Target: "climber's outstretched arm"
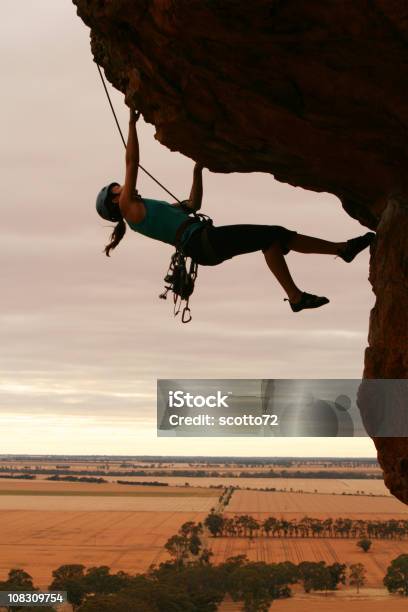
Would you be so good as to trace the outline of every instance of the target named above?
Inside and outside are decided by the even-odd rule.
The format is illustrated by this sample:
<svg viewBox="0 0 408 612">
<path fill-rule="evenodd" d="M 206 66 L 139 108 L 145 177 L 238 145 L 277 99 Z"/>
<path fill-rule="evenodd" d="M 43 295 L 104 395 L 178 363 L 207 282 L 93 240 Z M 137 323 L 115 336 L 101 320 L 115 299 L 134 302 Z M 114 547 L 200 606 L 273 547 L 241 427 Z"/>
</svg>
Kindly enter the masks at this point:
<svg viewBox="0 0 408 612">
<path fill-rule="evenodd" d="M 126 175 L 124 184 L 120 195 L 119 204 L 122 214 L 125 218 L 136 223 L 142 220 L 145 214 L 144 205 L 135 198 L 134 194 L 136 187 L 139 163 L 139 146 L 136 128 L 136 123 L 141 113 L 136 114 L 134 110 L 130 109 L 129 128 L 126 152 Z"/>
<path fill-rule="evenodd" d="M 201 208 L 203 193 L 203 189 L 202 174 L 203 166 L 197 162 L 195 165 L 193 175 L 193 182 L 188 203 L 188 207 L 194 210 L 198 210 Z"/>
</svg>

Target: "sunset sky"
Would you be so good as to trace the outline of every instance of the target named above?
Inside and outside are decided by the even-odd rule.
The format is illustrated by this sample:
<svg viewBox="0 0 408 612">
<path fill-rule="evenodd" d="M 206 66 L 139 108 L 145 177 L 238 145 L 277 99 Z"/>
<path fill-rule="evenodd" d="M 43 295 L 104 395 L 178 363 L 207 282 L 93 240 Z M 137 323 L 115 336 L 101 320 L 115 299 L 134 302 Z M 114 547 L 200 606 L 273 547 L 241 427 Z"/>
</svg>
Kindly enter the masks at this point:
<svg viewBox="0 0 408 612">
<path fill-rule="evenodd" d="M 1 279 L 0 433 L 2 453 L 196 454 L 201 455 L 375 456 L 370 439 L 157 439 L 155 429 L 156 378 L 358 378 L 362 372 L 369 314 L 375 300 L 368 282 L 368 252 L 349 265 L 331 256 L 290 254 L 287 260 L 301 289 L 330 297 L 331 304 L 315 311 L 293 314 L 259 253 L 236 258 L 216 268 L 200 267 L 197 288 L 191 301 L 193 322 L 185 326 L 172 316 L 172 304 L 158 299 L 172 248 L 129 231 L 109 260 L 102 252 L 111 228 L 95 212 L 95 195 L 105 183 L 124 179 L 124 150 L 112 118 L 90 50 L 88 29 L 78 17 L 70 0 L 25 0 L 24 4 L 3 0 L 0 45 L 2 97 L 0 156 L 2 168 Z M 204 212 L 213 217 L 216 224 L 263 223 L 282 225 L 300 232 L 339 241 L 364 233 L 365 229 L 345 214 L 334 195 L 314 193 L 276 182 L 270 174 L 216 175 L 204 170 Z M 138 122 L 142 164 L 181 198 L 189 196 L 193 161 L 166 149 L 154 139 L 154 126 Z M 138 187 L 143 196 L 166 199 L 166 195 L 141 172 Z M 122 94 L 110 89 L 123 129 L 127 129 L 128 112 Z"/>
</svg>

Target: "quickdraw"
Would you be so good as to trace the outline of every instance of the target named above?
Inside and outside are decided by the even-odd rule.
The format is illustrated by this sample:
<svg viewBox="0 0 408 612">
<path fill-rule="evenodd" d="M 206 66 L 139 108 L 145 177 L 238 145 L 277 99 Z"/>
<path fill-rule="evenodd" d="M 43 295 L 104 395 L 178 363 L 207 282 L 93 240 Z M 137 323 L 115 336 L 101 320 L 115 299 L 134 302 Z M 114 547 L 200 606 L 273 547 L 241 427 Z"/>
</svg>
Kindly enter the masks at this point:
<svg viewBox="0 0 408 612">
<path fill-rule="evenodd" d="M 176 251 L 171 257 L 169 268 L 164 279 L 165 285 L 165 289 L 159 296 L 160 299 L 167 299 L 167 295 L 170 290 L 173 294 L 174 312 L 175 317 L 181 312 L 181 319 L 182 323 L 189 323 L 192 319 L 191 310 L 189 304 L 189 300 L 194 290 L 198 271 L 198 263 L 184 254 L 180 244 L 180 239 L 182 234 L 182 230 L 176 241 Z M 212 220 L 207 216 L 202 214 L 194 213 L 189 221 L 193 222 L 197 220 L 203 221 L 207 224 L 212 224 Z M 183 301 L 185 304 L 183 309 L 182 307 Z"/>
<path fill-rule="evenodd" d="M 187 258 L 178 248 L 171 258 L 170 264 L 166 275 L 164 279 L 165 283 L 165 290 L 159 297 L 162 299 L 167 299 L 167 295 L 169 291 L 173 292 L 174 311 L 174 316 L 178 315 L 182 309 L 181 319 L 183 323 L 187 323 L 191 321 L 192 317 L 189 305 L 189 299 L 194 290 L 194 286 L 197 276 L 198 264 L 191 259 L 189 267 L 187 264 Z M 182 310 L 183 300 L 186 304 Z"/>
</svg>

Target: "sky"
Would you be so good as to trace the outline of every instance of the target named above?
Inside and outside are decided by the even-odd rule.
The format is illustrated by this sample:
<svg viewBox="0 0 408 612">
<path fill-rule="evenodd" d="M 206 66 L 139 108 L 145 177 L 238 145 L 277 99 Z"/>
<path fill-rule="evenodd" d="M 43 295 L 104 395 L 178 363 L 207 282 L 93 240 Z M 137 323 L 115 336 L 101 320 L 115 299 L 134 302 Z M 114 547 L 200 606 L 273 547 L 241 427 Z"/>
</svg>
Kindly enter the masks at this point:
<svg viewBox="0 0 408 612">
<path fill-rule="evenodd" d="M 0 437 L 2 453 L 29 453 L 284 456 L 375 456 L 372 440 L 366 439 L 156 438 L 156 379 L 161 378 L 359 378 L 362 372 L 369 314 L 375 300 L 368 281 L 368 255 L 366 251 L 350 265 L 332 256 L 291 254 L 286 258 L 300 289 L 330 297 L 330 304 L 315 311 L 292 313 L 260 253 L 238 257 L 213 268 L 201 267 L 191 304 L 193 321 L 186 326 L 172 316 L 172 303 L 158 299 L 173 248 L 130 231 L 108 260 L 103 252 L 112 227 L 95 213 L 95 195 L 105 183 L 124 180 L 124 152 L 90 51 L 89 32 L 69 0 L 24 0 L 24 21 L 20 4 L 10 0 L 3 0 L 0 46 L 2 84 L 1 113 L 2 222 L 0 229 L 1 269 Z M 250 223 L 282 225 L 300 232 L 339 242 L 367 231 L 345 214 L 335 196 L 310 192 L 278 182 L 269 174 L 214 174 L 205 169 L 203 211 L 214 218 L 215 224 Z M 163 147 L 154 137 L 154 126 L 138 121 L 141 163 L 182 199 L 189 196 L 194 161 Z M 138 190 L 147 197 L 166 199 L 166 195 L 150 179 L 139 172 Z M 121 93 L 109 88 L 123 128 L 127 128 L 128 112 Z"/>
</svg>

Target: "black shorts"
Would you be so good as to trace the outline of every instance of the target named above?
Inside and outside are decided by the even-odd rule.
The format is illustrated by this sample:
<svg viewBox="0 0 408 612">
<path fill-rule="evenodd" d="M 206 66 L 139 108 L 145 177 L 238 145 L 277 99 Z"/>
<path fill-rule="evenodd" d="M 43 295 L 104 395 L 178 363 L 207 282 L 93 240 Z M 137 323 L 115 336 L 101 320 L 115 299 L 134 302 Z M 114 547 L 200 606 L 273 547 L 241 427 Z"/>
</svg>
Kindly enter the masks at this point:
<svg viewBox="0 0 408 612">
<path fill-rule="evenodd" d="M 259 251 L 266 251 L 273 243 L 279 242 L 284 255 L 290 251 L 289 245 L 290 241 L 297 232 L 289 230 L 281 226 L 246 224 L 237 224 L 217 227 L 207 226 L 194 232 L 183 247 L 184 253 L 195 260 L 199 265 L 216 265 L 237 255 Z M 207 235 L 203 241 L 202 233 L 207 231 Z"/>
</svg>

